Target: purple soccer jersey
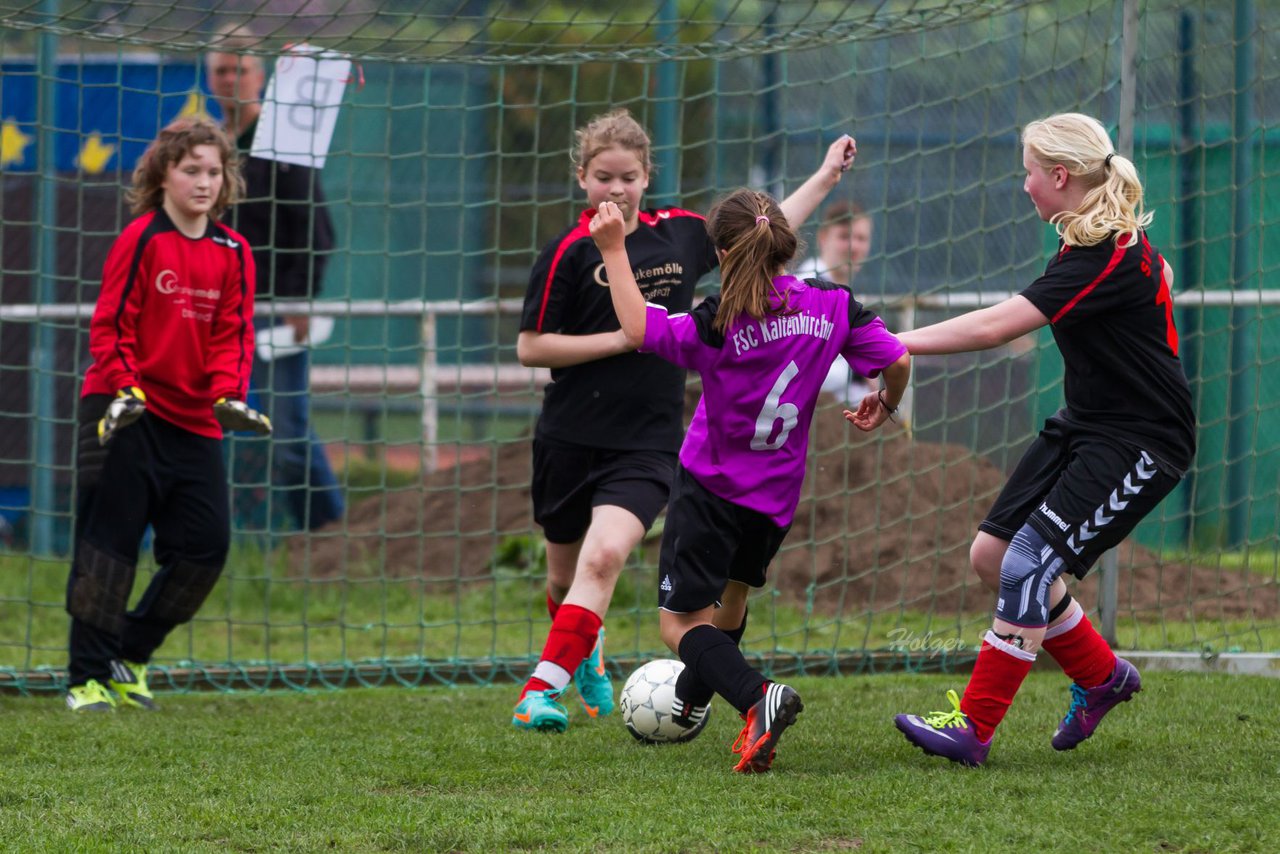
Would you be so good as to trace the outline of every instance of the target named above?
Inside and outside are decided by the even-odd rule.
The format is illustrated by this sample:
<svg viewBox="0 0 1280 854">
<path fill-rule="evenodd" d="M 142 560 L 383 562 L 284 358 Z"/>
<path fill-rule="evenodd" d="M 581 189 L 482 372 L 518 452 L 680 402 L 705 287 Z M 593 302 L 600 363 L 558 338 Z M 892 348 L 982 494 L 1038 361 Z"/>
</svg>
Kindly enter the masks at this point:
<svg viewBox="0 0 1280 854">
<path fill-rule="evenodd" d="M 779 527 L 791 524 L 803 482 L 810 425 L 821 386 L 836 355 L 843 355 L 855 371 L 872 378 L 907 352 L 905 347 L 876 316 L 868 322 L 851 326 L 851 295 L 845 288 L 815 288 L 790 275 L 774 278 L 775 289 L 786 292 L 791 313 L 757 321 L 745 315 L 726 328 L 723 338 L 708 332 L 709 324 L 704 315 L 701 332 L 695 314 L 669 315 L 665 308 L 649 303 L 643 349 L 702 375 L 704 391 L 680 451 L 680 461 L 699 483 L 718 497 L 769 516 Z"/>
</svg>

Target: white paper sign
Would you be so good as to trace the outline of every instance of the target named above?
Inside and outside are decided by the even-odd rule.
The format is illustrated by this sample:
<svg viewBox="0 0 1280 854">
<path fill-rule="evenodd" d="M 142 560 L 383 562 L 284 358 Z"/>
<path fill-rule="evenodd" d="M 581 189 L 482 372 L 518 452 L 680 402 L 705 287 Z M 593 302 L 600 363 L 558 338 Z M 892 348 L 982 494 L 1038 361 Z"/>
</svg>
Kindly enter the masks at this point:
<svg viewBox="0 0 1280 854">
<path fill-rule="evenodd" d="M 324 166 L 351 67 L 350 60 L 335 52 L 322 50 L 305 44 L 294 46 L 277 59 L 274 72 L 266 91 L 250 154 L 256 157 L 320 169 Z"/>
<path fill-rule="evenodd" d="M 304 342 L 297 342 L 294 327 L 288 324 L 282 324 L 258 328 L 255 333 L 257 355 L 260 361 L 269 362 L 276 358 L 283 358 L 303 352 L 306 348 L 324 343 L 332 336 L 335 323 L 333 317 L 321 315 L 311 315 L 308 337 Z"/>
</svg>

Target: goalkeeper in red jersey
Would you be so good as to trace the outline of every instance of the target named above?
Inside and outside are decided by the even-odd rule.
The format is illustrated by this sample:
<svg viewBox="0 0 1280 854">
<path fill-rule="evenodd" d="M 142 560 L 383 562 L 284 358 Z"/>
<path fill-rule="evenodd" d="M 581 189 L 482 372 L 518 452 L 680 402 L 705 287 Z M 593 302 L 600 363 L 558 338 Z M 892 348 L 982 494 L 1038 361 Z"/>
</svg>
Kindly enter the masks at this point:
<svg viewBox="0 0 1280 854">
<path fill-rule="evenodd" d="M 137 163 L 129 196 L 135 218 L 111 246 L 90 330 L 91 363 L 82 386 L 77 435 L 75 541 L 65 607 L 71 617 L 67 706 L 74 711 L 110 711 L 118 705 L 155 708 L 146 680 L 147 663 L 173 627 L 191 620 L 213 587 L 226 561 L 230 537 L 227 482 L 221 444 L 224 429 L 270 433 L 269 421 L 243 402 L 250 374 L 253 342 L 254 261 L 242 236 L 218 223 L 219 216 L 238 198 L 242 184 L 233 147 L 221 130 L 206 120 L 179 119 L 162 130 Z M 127 612 L 141 541 L 151 525 L 158 569 L 136 607 Z"/>
</svg>

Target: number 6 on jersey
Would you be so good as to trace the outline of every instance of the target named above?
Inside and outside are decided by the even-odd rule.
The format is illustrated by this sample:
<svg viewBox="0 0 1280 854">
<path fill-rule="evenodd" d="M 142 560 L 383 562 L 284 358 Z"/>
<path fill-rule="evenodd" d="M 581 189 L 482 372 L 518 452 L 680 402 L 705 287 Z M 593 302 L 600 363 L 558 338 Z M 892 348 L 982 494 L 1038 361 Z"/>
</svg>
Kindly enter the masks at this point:
<svg viewBox="0 0 1280 854">
<path fill-rule="evenodd" d="M 799 368 L 793 359 L 788 364 L 773 385 L 757 418 L 755 433 L 750 445 L 751 449 L 756 451 L 777 450 L 785 443 L 791 431 L 798 422 L 798 407 L 792 403 L 779 403 L 781 396 L 789 384 L 799 374 Z M 778 419 L 782 419 L 782 428 L 776 437 L 771 442 L 769 438 L 773 433 L 774 425 Z"/>
</svg>

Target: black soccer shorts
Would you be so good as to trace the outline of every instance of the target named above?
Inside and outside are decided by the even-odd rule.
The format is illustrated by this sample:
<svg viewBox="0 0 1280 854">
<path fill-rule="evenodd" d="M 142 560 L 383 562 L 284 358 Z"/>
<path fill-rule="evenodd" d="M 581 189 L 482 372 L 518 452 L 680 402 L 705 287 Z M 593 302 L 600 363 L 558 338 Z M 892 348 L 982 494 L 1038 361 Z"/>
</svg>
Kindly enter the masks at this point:
<svg viewBox="0 0 1280 854">
<path fill-rule="evenodd" d="M 1178 484 L 1182 474 L 1136 446 L 1097 433 L 1081 431 L 1056 418 L 1051 418 L 1023 456 L 979 529 L 1008 542 L 1024 524 L 1030 523 L 1065 561 L 1066 571 L 1082 579 L 1105 551 L 1121 542 Z"/>
<path fill-rule="evenodd" d="M 635 515 L 647 531 L 666 504 L 677 459 L 676 453 L 648 450 L 609 450 L 535 439 L 533 443 L 533 469 L 531 489 L 535 520 L 544 530 L 544 535 L 550 543 L 567 544 L 576 542 L 584 536 L 590 524 L 594 507 L 604 505 L 619 506 Z"/>
<path fill-rule="evenodd" d="M 659 566 L 659 607 L 670 612 L 687 613 L 718 604 L 728 581 L 738 581 L 753 588 L 765 585 L 767 568 L 779 549 L 790 527 L 779 527 L 766 515 L 732 503 L 711 493 L 682 467 L 678 465 L 662 539 Z"/>
</svg>

